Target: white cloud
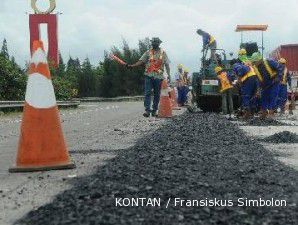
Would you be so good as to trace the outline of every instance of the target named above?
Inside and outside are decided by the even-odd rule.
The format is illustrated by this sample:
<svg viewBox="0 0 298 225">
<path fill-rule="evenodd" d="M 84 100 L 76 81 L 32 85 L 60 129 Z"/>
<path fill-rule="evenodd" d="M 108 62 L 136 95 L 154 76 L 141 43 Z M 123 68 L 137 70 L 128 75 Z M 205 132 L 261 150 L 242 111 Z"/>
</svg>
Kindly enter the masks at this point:
<svg viewBox="0 0 298 225">
<path fill-rule="evenodd" d="M 176 68 L 176 63 L 183 63 L 192 70 L 198 70 L 198 64 L 200 59 L 202 42 L 200 37 L 196 35 L 195 30 L 200 27 L 216 37 L 219 47 L 225 48 L 227 52 L 235 51 L 239 48 L 240 34 L 234 32 L 236 24 L 269 24 L 269 29 L 265 36 L 265 46 L 268 53 L 280 44 L 297 43 L 298 30 L 296 29 L 298 21 L 298 4 L 296 0 L 274 1 L 270 0 L 215 0 L 211 1 L 201 0 L 115 0 L 111 1 L 105 0 L 57 0 L 57 11 L 64 13 L 59 18 L 59 41 L 60 49 L 65 59 L 70 55 L 84 59 L 87 55 L 94 64 L 102 59 L 104 49 L 108 50 L 114 45 L 120 45 L 124 37 L 132 47 L 137 46 L 138 40 L 146 37 L 159 36 L 163 41 L 163 48 L 167 51 L 172 63 L 172 68 Z M 25 11 L 31 11 L 29 0 L 0 0 L 0 39 L 7 38 L 11 55 L 15 55 L 18 62 L 22 63 L 29 58 L 29 42 L 28 15 L 25 15 Z M 260 41 L 260 34 L 245 34 L 245 38 Z"/>
</svg>

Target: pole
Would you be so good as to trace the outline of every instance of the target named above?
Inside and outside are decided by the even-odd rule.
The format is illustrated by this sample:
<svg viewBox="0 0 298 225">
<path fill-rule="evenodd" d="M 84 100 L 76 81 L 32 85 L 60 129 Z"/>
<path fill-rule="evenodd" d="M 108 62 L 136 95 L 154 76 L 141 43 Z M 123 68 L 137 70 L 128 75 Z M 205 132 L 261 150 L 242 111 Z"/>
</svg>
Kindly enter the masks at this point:
<svg viewBox="0 0 298 225">
<path fill-rule="evenodd" d="M 262 30 L 262 57 L 264 57 L 264 33 L 263 35 L 264 32 Z"/>
</svg>

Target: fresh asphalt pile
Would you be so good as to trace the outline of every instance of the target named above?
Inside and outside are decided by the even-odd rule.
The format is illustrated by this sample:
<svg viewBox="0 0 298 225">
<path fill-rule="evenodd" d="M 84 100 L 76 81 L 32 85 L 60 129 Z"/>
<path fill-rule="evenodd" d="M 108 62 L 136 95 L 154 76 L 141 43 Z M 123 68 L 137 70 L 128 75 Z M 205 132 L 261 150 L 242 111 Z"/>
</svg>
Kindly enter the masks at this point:
<svg viewBox="0 0 298 225">
<path fill-rule="evenodd" d="M 294 133 L 287 131 L 283 131 L 270 136 L 263 139 L 262 140 L 262 141 L 272 143 L 298 143 L 298 135 Z"/>
<path fill-rule="evenodd" d="M 93 175 L 81 178 L 76 181 L 73 188 L 57 196 L 51 203 L 31 212 L 16 224 L 52 225 L 57 224 L 109 224 L 113 225 L 142 224 L 150 225 L 163 224 L 167 225 L 184 224 L 209 224 L 278 224 L 298 224 L 298 172 L 286 166 L 274 159 L 273 155 L 259 144 L 254 142 L 232 123 L 215 114 L 200 114 L 187 114 L 174 118 L 156 132 L 138 141 L 136 145 L 130 149 L 121 151 L 118 156 L 110 161 Z M 115 207 L 115 198 L 161 198 L 161 207 L 156 207 Z M 287 201 L 287 207 L 241 207 L 236 204 L 238 198 L 259 199 L 278 199 Z M 221 204 L 226 200 L 231 200 L 234 204 L 230 207 L 213 206 L 209 203 L 204 206 L 175 206 L 174 198 L 194 200 L 222 200 Z M 169 198 L 172 198 L 167 209 L 166 205 Z"/>
</svg>

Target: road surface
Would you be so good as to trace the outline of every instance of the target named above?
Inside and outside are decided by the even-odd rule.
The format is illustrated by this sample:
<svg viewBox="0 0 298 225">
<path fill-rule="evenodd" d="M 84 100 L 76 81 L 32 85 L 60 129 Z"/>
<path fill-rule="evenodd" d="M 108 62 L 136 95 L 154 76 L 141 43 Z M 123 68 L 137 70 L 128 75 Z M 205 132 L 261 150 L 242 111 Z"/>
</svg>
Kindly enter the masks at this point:
<svg viewBox="0 0 298 225">
<path fill-rule="evenodd" d="M 118 150 L 129 148 L 136 143 L 139 138 L 145 135 L 149 132 L 153 132 L 169 120 L 150 118 L 142 118 L 143 108 L 142 102 L 126 103 L 128 102 L 110 103 L 106 103 L 85 103 L 77 109 L 63 110 L 60 112 L 64 132 L 71 156 L 77 167 L 73 170 L 42 172 L 22 174 L 9 174 L 7 169 L 15 164 L 15 158 L 17 147 L 21 117 L 21 113 L 0 116 L 0 200 L 0 225 L 11 224 L 31 210 L 50 202 L 57 194 L 72 187 L 72 181 L 78 177 L 90 174 L 98 167 L 104 165 L 106 161 L 116 156 Z M 240 128 L 244 130 L 248 136 L 254 137 L 268 136 L 280 131 L 289 130 L 298 134 L 297 125 L 297 111 L 296 115 L 289 120 L 282 119 L 291 126 L 258 127 L 244 126 L 239 122 Z M 278 155 L 278 159 L 292 167 L 298 170 L 298 159 L 297 144 L 281 144 L 277 145 L 262 143 L 266 148 L 275 152 L 284 153 Z M 182 114 L 185 110 L 175 111 L 175 114 Z"/>
</svg>

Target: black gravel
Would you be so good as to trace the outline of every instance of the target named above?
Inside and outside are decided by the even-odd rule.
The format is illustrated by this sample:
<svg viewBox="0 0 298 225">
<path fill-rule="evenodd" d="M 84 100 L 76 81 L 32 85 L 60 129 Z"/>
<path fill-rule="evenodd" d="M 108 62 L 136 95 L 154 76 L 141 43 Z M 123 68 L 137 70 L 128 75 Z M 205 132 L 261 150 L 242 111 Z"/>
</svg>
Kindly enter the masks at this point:
<svg viewBox="0 0 298 225">
<path fill-rule="evenodd" d="M 262 140 L 262 141 L 272 143 L 298 143 L 298 135 L 294 133 L 287 131 L 283 131 L 270 136 L 263 139 Z"/>
<path fill-rule="evenodd" d="M 97 172 L 91 176 L 80 178 L 71 190 L 66 191 L 56 197 L 53 202 L 31 212 L 15 224 L 32 224 L 36 225 L 59 224 L 76 224 L 125 225 L 130 224 L 163 225 L 200 225 L 219 224 L 234 225 L 250 224 L 254 225 L 277 224 L 285 225 L 298 224 L 298 172 L 286 166 L 274 159 L 273 155 L 259 144 L 246 137 L 242 131 L 225 119 L 215 114 L 185 114 L 172 120 L 167 125 L 146 138 L 140 140 L 133 148 L 123 151 L 115 158 L 111 160 L 104 166 L 99 168 Z M 161 198 L 161 207 L 115 207 L 115 197 L 122 198 Z M 178 198 L 194 200 L 222 200 L 223 205 L 225 200 L 233 200 L 234 207 L 215 207 L 211 205 L 199 207 L 174 207 L 174 198 Z M 247 198 L 251 200 L 262 198 L 267 200 L 272 198 L 287 201 L 287 207 L 237 207 L 237 198 Z M 166 206 L 168 198 L 172 198 L 167 209 Z"/>
</svg>

